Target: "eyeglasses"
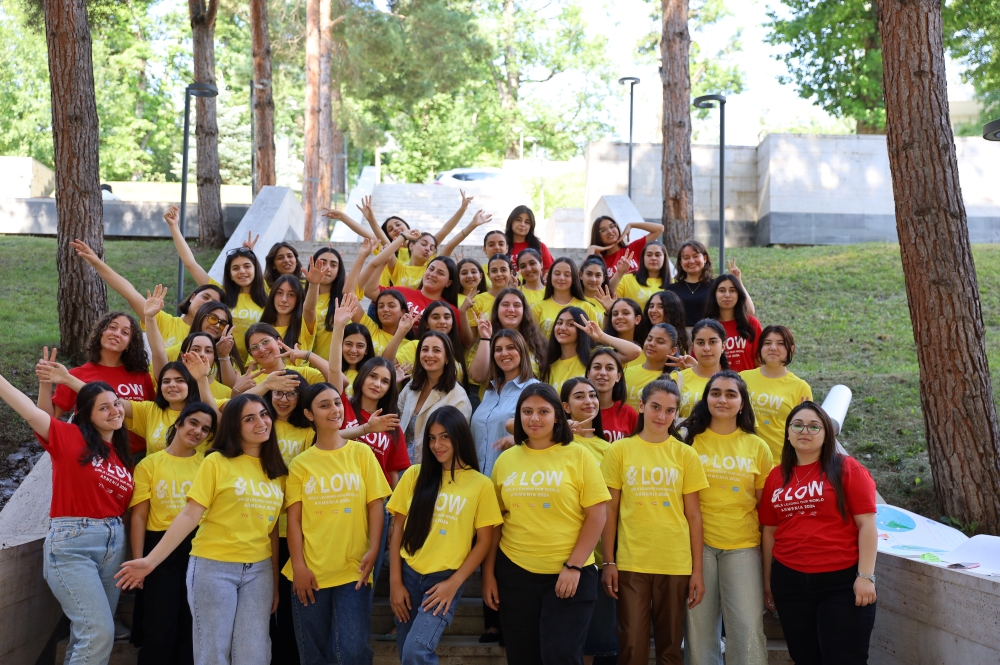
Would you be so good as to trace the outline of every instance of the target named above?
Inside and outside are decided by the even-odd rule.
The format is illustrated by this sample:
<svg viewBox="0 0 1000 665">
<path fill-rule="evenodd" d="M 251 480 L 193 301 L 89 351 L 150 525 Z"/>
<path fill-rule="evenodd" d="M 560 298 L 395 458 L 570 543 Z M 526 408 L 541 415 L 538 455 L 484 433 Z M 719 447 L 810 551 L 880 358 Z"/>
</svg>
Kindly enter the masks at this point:
<svg viewBox="0 0 1000 665">
<path fill-rule="evenodd" d="M 268 337 L 261 340 L 259 344 L 254 344 L 249 346 L 248 350 L 252 353 L 256 351 L 261 348 L 268 346 L 275 341 L 271 338 Z"/>
<path fill-rule="evenodd" d="M 814 435 L 819 433 L 823 430 L 823 426 L 812 424 L 808 426 L 802 423 L 794 423 L 789 424 L 789 430 L 794 433 L 799 434 L 807 430 L 809 434 Z"/>
<path fill-rule="evenodd" d="M 272 397 L 274 400 L 289 401 L 297 399 L 298 395 L 297 391 L 289 391 L 287 392 L 274 390 L 272 393 Z"/>
<path fill-rule="evenodd" d="M 214 314 L 210 314 L 205 318 L 211 326 L 220 325 L 226 326 L 230 325 L 230 320 L 223 318 L 221 318 Z"/>
</svg>

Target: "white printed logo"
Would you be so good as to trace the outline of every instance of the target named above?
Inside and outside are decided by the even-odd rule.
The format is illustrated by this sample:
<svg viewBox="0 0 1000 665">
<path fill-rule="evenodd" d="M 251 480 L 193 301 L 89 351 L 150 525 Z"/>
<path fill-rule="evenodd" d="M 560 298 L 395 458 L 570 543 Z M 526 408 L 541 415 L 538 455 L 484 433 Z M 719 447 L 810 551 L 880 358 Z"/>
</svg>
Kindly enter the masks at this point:
<svg viewBox="0 0 1000 665">
<path fill-rule="evenodd" d="M 447 510 L 449 514 L 460 515 L 467 502 L 467 499 L 458 495 L 453 495 L 444 493 L 440 493 L 437 498 L 435 505 L 435 511 L 443 511 Z"/>
<path fill-rule="evenodd" d="M 638 474 L 636 469 L 634 466 L 630 466 L 627 472 L 626 477 L 626 482 L 630 487 L 636 484 L 638 478 Z"/>
<path fill-rule="evenodd" d="M 167 491 L 167 485 L 165 480 L 161 479 L 158 483 L 156 487 L 156 495 L 159 500 L 165 498 Z"/>
<path fill-rule="evenodd" d="M 304 485 L 304 490 L 307 495 L 315 493 L 317 482 L 315 476 L 310 476 L 306 483 Z"/>
<path fill-rule="evenodd" d="M 235 492 L 237 496 L 243 495 L 246 491 L 247 487 L 247 481 L 241 477 L 238 477 L 235 483 Z"/>
</svg>

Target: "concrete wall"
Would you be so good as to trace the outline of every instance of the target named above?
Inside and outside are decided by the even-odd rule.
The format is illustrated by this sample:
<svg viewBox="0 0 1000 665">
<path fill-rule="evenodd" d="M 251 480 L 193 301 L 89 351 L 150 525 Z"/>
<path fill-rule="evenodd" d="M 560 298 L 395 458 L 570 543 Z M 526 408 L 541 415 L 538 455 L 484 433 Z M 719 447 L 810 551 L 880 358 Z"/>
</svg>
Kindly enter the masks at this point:
<svg viewBox="0 0 1000 665">
<path fill-rule="evenodd" d="M 871 639 L 870 662 L 874 665 L 979 665 L 1000 663 L 1000 580 L 933 566 L 914 560 L 893 556 L 880 552 L 877 559 L 878 601 L 875 629 Z"/>
<path fill-rule="evenodd" d="M 0 198 L 15 197 L 27 198 L 49 196 L 54 188 L 54 172 L 43 164 L 30 157 L 16 157 L 2 156 L 0 160 Z"/>
</svg>

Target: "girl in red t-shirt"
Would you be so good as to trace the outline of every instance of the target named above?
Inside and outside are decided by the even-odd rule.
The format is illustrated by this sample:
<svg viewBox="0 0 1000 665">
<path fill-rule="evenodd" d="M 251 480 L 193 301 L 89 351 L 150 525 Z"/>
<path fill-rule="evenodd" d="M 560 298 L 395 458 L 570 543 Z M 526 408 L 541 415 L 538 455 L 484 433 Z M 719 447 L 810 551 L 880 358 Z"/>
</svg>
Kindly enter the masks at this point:
<svg viewBox="0 0 1000 665">
<path fill-rule="evenodd" d="M 108 662 L 114 642 L 114 614 L 120 594 L 114 583 L 114 576 L 125 557 L 126 540 L 121 517 L 128 507 L 133 491 L 130 451 L 121 400 L 111 386 L 103 382 L 86 383 L 76 395 L 76 412 L 73 424 L 61 422 L 33 404 L 31 400 L 0 375 L 0 397 L 29 424 L 52 460 L 52 492 L 49 530 L 44 542 L 44 577 L 71 624 L 65 663 Z"/>
<path fill-rule="evenodd" d="M 714 280 L 710 288 L 710 296 L 705 308 L 705 318 L 715 319 L 722 324 L 726 332 L 725 352 L 731 369 L 738 372 L 755 369 L 757 365 L 757 348 L 760 342 L 762 328 L 760 322 L 752 315 L 749 298 L 739 279 L 730 274 L 722 274 Z"/>
<path fill-rule="evenodd" d="M 591 353 L 588 365 L 587 378 L 594 384 L 600 404 L 600 412 L 604 439 L 613 442 L 633 435 L 638 416 L 634 408 L 626 404 L 628 391 L 624 378 L 624 371 L 618 354 L 610 347 L 597 347 Z"/>
<path fill-rule="evenodd" d="M 608 216 L 601 216 L 596 219 L 592 225 L 592 232 L 587 255 L 599 255 L 605 261 L 608 271 L 609 277 L 614 277 L 618 270 L 618 261 L 628 251 L 633 258 L 628 271 L 638 270 L 639 265 L 636 260 L 641 254 L 647 242 L 656 240 L 664 231 L 664 225 L 651 222 L 640 222 L 627 224 L 624 229 L 620 230 L 616 221 Z M 629 244 L 628 240 L 630 233 L 633 229 L 644 230 L 647 234 Z"/>
<path fill-rule="evenodd" d="M 553 258 L 546 245 L 538 239 L 535 233 L 536 225 L 534 213 L 528 206 L 521 205 L 514 208 L 510 214 L 506 223 L 505 232 L 512 261 L 517 264 L 518 254 L 523 250 L 529 248 L 538 251 L 542 260 L 543 271 L 547 272 L 553 262 Z"/>
<path fill-rule="evenodd" d="M 787 417 L 781 463 L 768 474 L 759 506 L 759 520 L 763 527 L 762 542 L 765 605 L 779 614 L 791 658 L 797 663 L 831 662 L 860 665 L 868 662 L 868 649 L 876 613 L 875 563 L 877 551 L 876 498 L 875 483 L 867 469 L 854 459 L 838 452 L 833 422 L 820 406 L 810 400 L 795 407 Z"/>
</svg>

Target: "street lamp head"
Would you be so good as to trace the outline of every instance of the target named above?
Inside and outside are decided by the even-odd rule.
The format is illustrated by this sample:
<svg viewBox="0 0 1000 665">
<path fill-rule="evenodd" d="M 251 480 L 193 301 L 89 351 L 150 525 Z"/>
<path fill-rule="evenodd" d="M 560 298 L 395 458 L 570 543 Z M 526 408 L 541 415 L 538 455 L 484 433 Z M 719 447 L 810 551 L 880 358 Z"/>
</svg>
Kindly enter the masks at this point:
<svg viewBox="0 0 1000 665">
<path fill-rule="evenodd" d="M 219 92 L 217 87 L 211 84 L 195 82 L 188 85 L 186 90 L 187 94 L 197 97 L 216 97 Z"/>
<path fill-rule="evenodd" d="M 623 77 L 618 80 L 618 84 L 626 84 L 631 83 L 634 87 L 634 85 L 639 83 L 640 79 L 636 77 L 628 76 L 627 77 Z"/>
<path fill-rule="evenodd" d="M 983 138 L 990 141 L 1000 141 L 1000 120 L 995 120 L 984 126 L 983 133 Z"/>
<path fill-rule="evenodd" d="M 693 100 L 693 105 L 698 108 L 706 109 L 715 107 L 714 102 L 718 102 L 721 104 L 725 104 L 726 100 L 725 96 L 717 94 L 710 95 L 699 96 Z"/>
</svg>

